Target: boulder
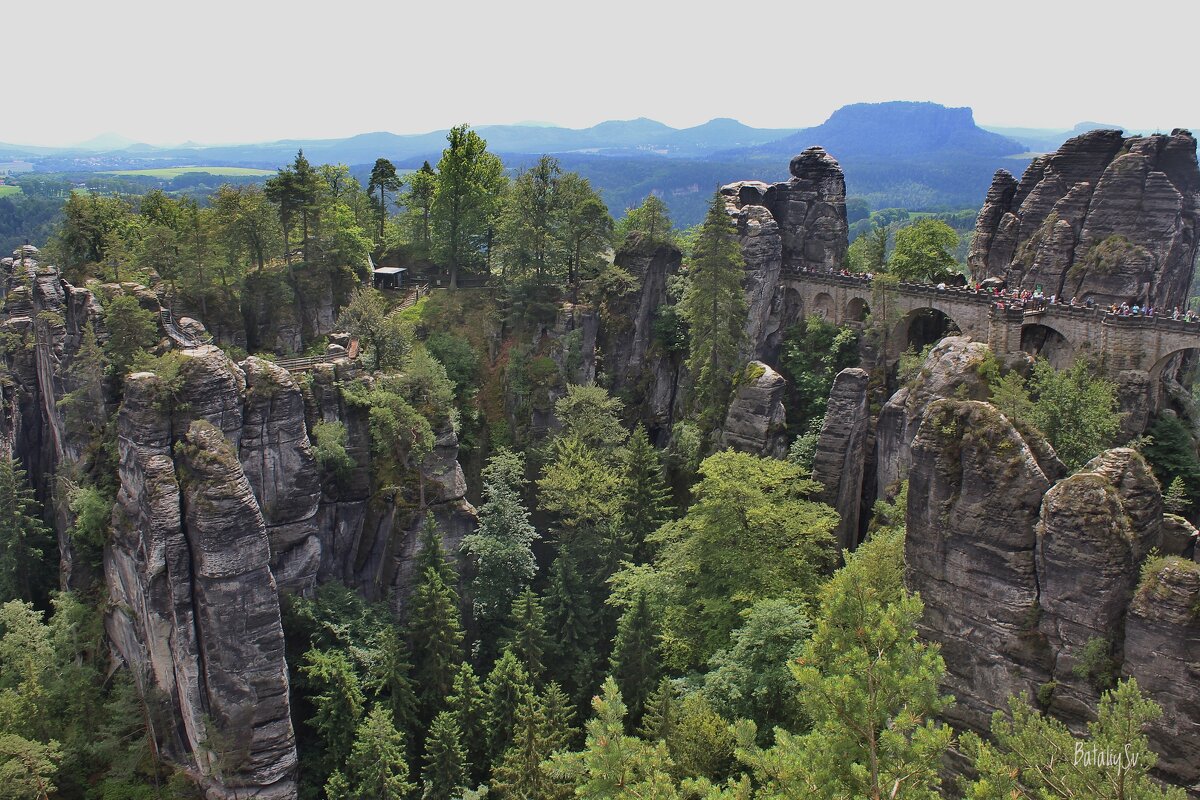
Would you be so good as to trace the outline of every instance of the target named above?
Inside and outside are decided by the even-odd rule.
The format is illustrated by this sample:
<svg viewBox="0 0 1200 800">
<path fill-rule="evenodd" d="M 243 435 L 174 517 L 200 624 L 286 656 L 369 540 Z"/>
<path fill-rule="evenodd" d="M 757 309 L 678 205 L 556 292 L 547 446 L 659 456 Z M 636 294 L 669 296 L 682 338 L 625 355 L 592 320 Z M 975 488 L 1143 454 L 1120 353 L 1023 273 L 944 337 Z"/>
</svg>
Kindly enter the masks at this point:
<svg viewBox="0 0 1200 800">
<path fill-rule="evenodd" d="M 764 363 L 753 360 L 743 371 L 718 438 L 718 449 L 729 448 L 759 456 L 783 459 L 787 454 L 786 421 L 782 400 L 787 383 L 780 374 Z"/>
</svg>

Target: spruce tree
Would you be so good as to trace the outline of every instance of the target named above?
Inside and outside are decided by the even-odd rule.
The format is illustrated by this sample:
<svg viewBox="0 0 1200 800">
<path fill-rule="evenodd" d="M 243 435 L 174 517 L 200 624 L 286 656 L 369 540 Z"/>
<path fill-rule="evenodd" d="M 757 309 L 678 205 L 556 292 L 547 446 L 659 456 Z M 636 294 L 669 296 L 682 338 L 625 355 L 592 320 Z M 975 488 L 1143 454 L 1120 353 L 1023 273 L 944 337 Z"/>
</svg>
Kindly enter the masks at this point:
<svg viewBox="0 0 1200 800">
<path fill-rule="evenodd" d="M 422 774 L 425 800 L 450 800 L 458 795 L 467 784 L 467 758 L 456 715 L 451 711 L 442 711 L 434 719 L 427 736 L 425 749 L 424 768 Z"/>
<path fill-rule="evenodd" d="M 421 720 L 427 723 L 441 709 L 452 689 L 454 678 L 462 659 L 462 642 L 463 636 L 456 595 L 446 584 L 436 568 L 428 566 L 411 599 L 408 630 L 414 665 L 413 673 L 418 689 L 418 704 Z"/>
<path fill-rule="evenodd" d="M 377 707 L 371 711 L 357 730 L 352 752 L 347 762 L 346 779 L 351 788 L 351 798 L 400 798 L 412 791 L 416 786 L 409 780 L 409 767 L 405 756 L 406 750 L 404 736 L 392 725 L 391 711 L 383 707 Z"/>
<path fill-rule="evenodd" d="M 528 691 L 520 700 L 515 718 L 512 741 L 493 771 L 491 787 L 501 798 L 552 800 L 571 796 L 571 788 L 564 782 L 555 780 L 547 762 L 548 757 L 565 744 L 564 737 L 552 724 L 547 713 L 546 699 Z"/>
<path fill-rule="evenodd" d="M 545 667 L 546 631 L 545 616 L 540 598 L 530 589 L 526 588 L 513 603 L 509 624 L 511 632 L 506 644 L 522 664 L 534 685 L 539 683 Z"/>
<path fill-rule="evenodd" d="M 414 574 L 423 575 L 427 569 L 432 568 L 436 570 L 443 583 L 454 592 L 456 605 L 458 600 L 456 587 L 458 582 L 458 575 L 454 566 L 442 546 L 441 535 L 435 518 L 431 512 L 427 512 L 422 524 L 419 536 L 419 547 L 414 560 Z"/>
<path fill-rule="evenodd" d="M 373 649 L 369 680 L 369 685 L 379 701 L 385 703 L 392 713 L 393 724 L 411 743 L 418 729 L 417 700 L 411 676 L 412 666 L 410 662 L 407 644 L 394 627 L 388 625 L 378 636 Z"/>
<path fill-rule="evenodd" d="M 569 746 L 578 732 L 573 723 L 575 712 L 571 700 L 558 683 L 552 680 L 542 694 L 542 705 L 546 722 L 546 730 L 547 746 L 550 752 L 556 752 Z"/>
<path fill-rule="evenodd" d="M 743 341 L 747 310 L 742 284 L 744 264 L 736 230 L 720 194 L 715 194 L 700 230 L 688 268 L 689 283 L 680 304 L 682 315 L 688 323 L 690 339 L 687 366 L 694 382 L 692 404 L 702 429 L 708 434 L 723 420 L 739 361 L 739 349 Z"/>
<path fill-rule="evenodd" d="M 645 701 L 641 725 L 637 734 L 648 741 L 670 741 L 679 722 L 680 710 L 680 701 L 678 692 L 670 678 L 663 677 L 653 694 Z"/>
<path fill-rule="evenodd" d="M 486 778 L 487 764 L 487 715 L 488 703 L 479 679 L 468 662 L 463 662 L 454 679 L 452 692 L 447 701 L 447 709 L 455 714 L 457 724 L 466 753 L 467 770 L 472 784 L 477 785 Z"/>
<path fill-rule="evenodd" d="M 344 764 L 354 745 L 365 701 L 357 674 L 346 655 L 338 651 L 322 651 L 314 649 L 305 653 L 304 662 L 299 671 L 310 690 L 309 699 L 317 711 L 308 721 L 321 737 L 325 750 L 325 765 L 328 772 Z"/>
<path fill-rule="evenodd" d="M 657 626 L 651 613 L 645 593 L 641 592 L 621 617 L 611 659 L 610 670 L 624 698 L 628 698 L 629 723 L 636 727 L 641 721 L 645 702 L 654 692 L 661 672 L 657 640 Z"/>
<path fill-rule="evenodd" d="M 33 600 L 36 593 L 40 601 L 47 575 L 46 558 L 53 550 L 54 541 L 52 533 L 40 517 L 41 507 L 35 498 L 24 471 L 11 456 L 0 456 L 0 602 L 16 599 Z"/>
<path fill-rule="evenodd" d="M 624 526 L 628 543 L 634 563 L 646 563 L 651 555 L 645 543 L 646 538 L 671 517 L 670 490 L 666 484 L 657 452 L 651 443 L 644 426 L 639 424 L 629 438 L 625 458 L 626 480 L 626 502 L 623 514 Z"/>
<path fill-rule="evenodd" d="M 547 630 L 555 632 L 548 642 L 546 656 L 548 672 L 562 682 L 568 693 L 578 706 L 586 705 L 596 683 L 597 637 L 590 597 L 578 572 L 570 546 L 564 545 L 552 565 L 544 605 Z"/>
<path fill-rule="evenodd" d="M 512 651 L 507 649 L 496 663 L 485 684 L 485 693 L 487 697 L 487 720 L 488 738 L 487 761 L 490 766 L 495 766 L 510 745 L 519 704 L 525 696 L 533 691 L 528 675 Z"/>
</svg>

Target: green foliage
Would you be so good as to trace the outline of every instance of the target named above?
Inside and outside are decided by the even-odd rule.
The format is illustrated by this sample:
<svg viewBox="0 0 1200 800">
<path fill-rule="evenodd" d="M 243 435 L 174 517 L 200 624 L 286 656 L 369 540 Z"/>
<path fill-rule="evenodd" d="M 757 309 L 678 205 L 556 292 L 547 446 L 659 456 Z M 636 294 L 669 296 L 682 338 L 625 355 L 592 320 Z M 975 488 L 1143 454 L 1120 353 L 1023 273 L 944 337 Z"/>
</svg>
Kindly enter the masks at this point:
<svg viewBox="0 0 1200 800">
<path fill-rule="evenodd" d="M 515 655 L 534 684 L 541 683 L 544 671 L 544 661 L 546 646 L 546 633 L 545 616 L 540 599 L 528 586 L 513 602 L 509 620 L 510 635 L 506 641 L 506 648 Z"/>
<path fill-rule="evenodd" d="M 723 199 L 717 193 L 712 200 L 688 267 L 689 283 L 680 304 L 680 312 L 688 324 L 690 336 L 687 366 L 694 381 L 693 406 L 702 431 L 711 432 L 724 418 L 744 332 L 747 310 L 742 284 L 744 263 L 734 224 L 726 211 Z"/>
<path fill-rule="evenodd" d="M 1184 485 L 1182 477 L 1177 476 L 1172 479 L 1162 497 L 1164 510 L 1168 513 L 1179 515 L 1185 515 L 1192 504 Z"/>
<path fill-rule="evenodd" d="M 465 338 L 448 331 L 433 331 L 424 342 L 429 352 L 444 366 L 447 377 L 454 386 L 456 396 L 460 403 L 469 399 L 473 391 L 480 386 L 481 357 Z"/>
<path fill-rule="evenodd" d="M 753 746 L 754 725 L 740 727 L 741 756 L 753 769 L 770 793 L 812 797 L 937 798 L 939 759 L 951 742 L 951 730 L 931 718 L 952 700 L 937 693 L 945 667 L 936 647 L 919 641 L 915 626 L 922 613 L 922 603 L 903 589 L 902 536 L 895 532 L 875 536 L 847 558 L 847 563 L 824 587 L 815 631 L 792 668 L 797 681 L 801 708 L 812 729 L 801 735 L 778 731 L 775 746 L 765 751 Z"/>
<path fill-rule="evenodd" d="M 597 674 L 598 625 L 594 599 L 588 589 L 588 585 L 580 575 L 569 545 L 560 549 L 550 569 L 549 583 L 543 603 L 546 615 L 546 630 L 553 632 L 547 643 L 546 658 L 547 672 L 561 682 L 576 703 L 581 704 L 589 699 L 598 679 Z"/>
<path fill-rule="evenodd" d="M 511 744 L 520 704 L 527 695 L 533 694 L 533 689 L 529 676 L 514 653 L 508 649 L 496 662 L 485 684 L 487 716 L 487 762 L 493 766 L 497 765 Z"/>
<path fill-rule="evenodd" d="M 1072 668 L 1072 673 L 1078 678 L 1085 680 L 1098 690 L 1103 691 L 1113 688 L 1119 673 L 1119 666 L 1112 656 L 1112 644 L 1108 639 L 1101 637 L 1093 637 L 1088 640 Z"/>
<path fill-rule="evenodd" d="M 789 401 L 788 418 L 796 430 L 804 430 L 815 421 L 823 420 L 834 379 L 841 370 L 859 364 L 858 348 L 859 340 L 858 332 L 847 326 L 839 327 L 814 314 L 807 317 L 802 324 L 789 328 L 784 337 L 780 365 L 789 384 Z"/>
<path fill-rule="evenodd" d="M 931 218 L 923 218 L 896 231 L 894 248 L 888 264 L 888 271 L 903 280 L 935 283 L 957 274 L 955 254 L 959 243 L 958 235 L 947 223 Z"/>
<path fill-rule="evenodd" d="M 1183 495 L 1179 501 L 1173 495 L 1172 502 L 1181 508 L 1196 508 L 1200 501 L 1200 459 L 1197 455 L 1194 441 L 1188 428 L 1178 417 L 1164 414 L 1158 417 L 1148 431 L 1150 439 L 1140 450 L 1150 464 L 1161 486 L 1168 486 L 1168 493 L 1178 483 Z M 1190 506 L 1177 505 L 1184 501 Z"/>
<path fill-rule="evenodd" d="M 562 438 L 574 438 L 589 447 L 611 451 L 622 444 L 628 435 L 620 421 L 623 405 L 619 399 L 610 397 L 606 389 L 595 385 L 569 385 L 565 395 L 555 402 L 555 414 L 563 426 Z"/>
<path fill-rule="evenodd" d="M 593 699 L 594 717 L 586 724 L 587 735 L 584 749 L 579 752 L 557 754 L 552 760 L 553 774 L 574 784 L 576 797 L 598 800 L 617 800 L 621 798 L 653 798 L 657 800 L 676 800 L 681 796 L 671 775 L 673 764 L 664 743 L 649 743 L 625 734 L 626 709 L 615 681 L 610 678 L 605 681 L 601 695 Z"/>
<path fill-rule="evenodd" d="M 645 703 L 657 686 L 661 669 L 658 651 L 658 631 L 645 592 L 641 592 L 621 617 L 613 647 L 610 665 L 610 672 L 624 696 L 629 698 L 629 726 L 636 727 L 641 721 Z"/>
<path fill-rule="evenodd" d="M 1009 713 L 995 712 L 990 729 L 995 743 L 985 741 L 970 732 L 961 736 L 961 751 L 973 761 L 978 778 L 961 781 L 967 800 L 1006 800 L 1010 798 L 1048 799 L 1085 797 L 1100 800 L 1184 800 L 1184 789 L 1163 787 L 1149 775 L 1159 758 L 1148 745 L 1144 729 L 1163 715 L 1159 705 L 1143 696 L 1134 679 L 1127 679 L 1102 696 L 1096 721 L 1088 723 L 1087 740 L 1076 739 L 1063 723 L 1032 710 L 1025 697 L 1009 699 Z M 1096 759 L 1110 757 L 1114 763 Z"/>
<path fill-rule="evenodd" d="M 449 268 L 450 288 L 456 288 L 460 267 L 476 267 L 483 262 L 489 231 L 498 213 L 500 200 L 507 183 L 503 165 L 498 157 L 486 150 L 486 142 L 465 124 L 451 129 L 447 136 L 448 146 L 443 152 L 437 167 L 436 185 L 429 211 L 429 220 L 433 249 L 440 262 Z"/>
<path fill-rule="evenodd" d="M 650 556 L 645 540 L 671 517 L 672 510 L 669 488 L 666 484 L 658 453 L 650 442 L 644 426 L 638 425 L 630 436 L 624 456 L 625 478 L 625 505 L 622 510 L 624 531 L 627 538 L 627 544 L 634 563 L 644 563 Z"/>
<path fill-rule="evenodd" d="M 561 701 L 565 699 L 553 684 L 548 689 L 554 695 L 545 697 L 528 692 L 520 700 L 515 718 L 512 742 L 493 771 L 490 787 L 502 798 L 537 798 L 547 800 L 564 799 L 572 796 L 570 785 L 552 772 L 547 760 L 555 752 L 565 748 L 570 731 L 568 717 L 562 717 Z M 559 703 L 558 714 L 551 707 L 552 703 Z"/>
<path fill-rule="evenodd" d="M 477 784 L 485 778 L 487 769 L 487 699 L 477 676 L 469 663 L 464 661 L 454 679 L 451 695 L 447 699 L 447 710 L 454 715 L 457 730 L 466 753 L 465 764 L 472 784 Z"/>
<path fill-rule="evenodd" d="M 735 765 L 735 738 L 730 728 L 729 722 L 714 710 L 703 693 L 694 693 L 685 697 L 680 704 L 678 721 L 666 738 L 667 748 L 674 765 L 672 772 L 679 778 L 698 778 L 719 783 L 730 775 Z"/>
<path fill-rule="evenodd" d="M 1109 275 L 1122 265 L 1132 262 L 1137 263 L 1149 263 L 1153 257 L 1145 248 L 1134 244 L 1125 236 L 1115 233 L 1089 248 L 1083 259 L 1070 270 L 1069 277 L 1076 278 L 1086 269 L 1101 275 Z"/>
<path fill-rule="evenodd" d="M 641 205 L 635 208 L 628 209 L 624 217 L 617 223 L 614 238 L 618 241 L 624 241 L 632 234 L 637 233 L 642 235 L 645 241 L 651 244 L 672 244 L 675 240 L 675 234 L 666 204 L 656 194 L 648 194 Z"/>
<path fill-rule="evenodd" d="M 780 599 L 765 599 L 758 602 L 743 614 L 744 624 L 732 633 L 732 646 L 714 654 L 710 660 L 708 673 L 704 677 L 703 693 L 716 711 L 728 719 L 752 719 L 759 731 L 759 744 L 767 745 L 775 727 L 793 731 L 801 730 L 805 721 L 799 701 L 795 679 L 788 668 L 788 664 L 798 659 L 811 632 L 811 625 L 803 606 Z"/>
<path fill-rule="evenodd" d="M 463 550 L 475 566 L 469 587 L 475 619 L 485 625 L 497 623 L 507 613 L 512 602 L 533 577 L 536 569 L 532 546 L 538 535 L 529 519 L 529 515 L 521 496 L 525 483 L 524 455 L 500 448 L 489 460 L 483 471 L 483 487 L 484 501 L 479 510 L 479 527 L 464 539 Z"/>
<path fill-rule="evenodd" d="M 330 422 L 321 421 L 315 424 L 312 431 L 313 447 L 313 454 L 322 467 L 335 477 L 338 482 L 344 482 L 357 464 L 346 450 L 347 434 L 344 424 L 338 421 Z"/>
<path fill-rule="evenodd" d="M 307 721 L 321 738 L 324 749 L 323 763 L 327 774 L 345 762 L 356 744 L 359 723 L 364 711 L 365 699 L 358 676 L 349 658 L 341 651 L 323 651 L 314 649 L 307 652 L 299 671 L 304 680 L 315 714 Z"/>
<path fill-rule="evenodd" d="M 519 174 L 507 195 L 499 224 L 499 241 L 504 261 L 505 277 L 521 280 L 528 277 L 539 283 L 547 279 L 577 280 L 582 271 L 594 272 L 602 261 L 602 254 L 610 242 L 611 219 L 602 201 L 586 180 L 573 173 L 564 174 L 553 157 L 543 155 L 535 165 Z"/>
<path fill-rule="evenodd" d="M 137 353 L 154 345 L 158 340 L 158 327 L 154 314 L 140 307 L 136 297 L 129 295 L 119 295 L 108 302 L 104 309 L 104 324 L 109 336 L 104 346 L 104 351 L 108 362 L 118 375 L 124 375 L 133 363 Z"/>
<path fill-rule="evenodd" d="M 868 232 L 855 238 L 850 244 L 847 254 L 847 266 L 853 273 L 874 273 L 883 272 L 886 268 L 886 260 L 889 231 L 887 225 L 877 225 Z"/>
<path fill-rule="evenodd" d="M 56 543 L 52 532 L 41 519 L 41 506 L 34 497 L 33 491 L 17 461 L 10 456 L 0 457 L 0 601 L 43 599 L 47 587 L 45 583 L 50 577 L 47 560 L 57 554 Z"/>
<path fill-rule="evenodd" d="M 435 437 L 429 419 L 417 410 L 402 393 L 404 389 L 396 376 L 386 376 L 373 384 L 353 383 L 343 386 L 343 396 L 348 404 L 368 408 L 373 472 L 377 486 L 382 489 L 400 487 L 432 449 Z"/>
<path fill-rule="evenodd" d="M 62 756 L 61 748 L 58 742 L 51 740 L 46 743 L 28 740 L 14 734 L 0 733 L 0 797 L 4 800 L 45 800 L 55 795 L 56 787 L 54 782 Z"/>
<path fill-rule="evenodd" d="M 429 721 L 444 707 L 445 699 L 451 692 L 455 676 L 462 659 L 463 632 L 459 615 L 457 596 L 436 567 L 426 565 L 413 592 L 408 619 L 408 634 L 414 665 L 414 677 L 418 690 L 419 717 L 424 721 Z"/>
<path fill-rule="evenodd" d="M 392 624 L 387 624 L 372 638 L 366 656 L 369 661 L 366 687 L 374 697 L 376 708 L 386 708 L 391 711 L 393 724 L 400 732 L 414 732 L 418 730 L 418 709 L 414 685 L 411 677 L 412 667 L 407 643 Z"/>
<path fill-rule="evenodd" d="M 97 487 L 89 485 L 72 486 L 68 496 L 69 509 L 74 516 L 74 523 L 70 530 L 71 539 L 84 551 L 99 554 L 107 542 L 114 502 L 113 498 Z"/>
<path fill-rule="evenodd" d="M 453 800 L 467 784 L 467 762 L 466 751 L 463 746 L 457 716 L 449 711 L 442 711 L 433 719 L 426 741 L 422 779 L 424 787 L 423 798 L 430 800 Z"/>
<path fill-rule="evenodd" d="M 394 726 L 389 712 L 381 707 L 371 711 L 356 730 L 353 745 L 346 766 L 346 780 L 350 788 L 347 798 L 400 798 L 412 791 L 416 786 L 409 780 L 409 769 L 405 756 L 404 736 Z"/>
<path fill-rule="evenodd" d="M 359 287 L 354 290 L 347 305 L 338 313 L 338 326 L 360 341 L 365 350 L 371 354 L 371 364 L 374 369 L 399 368 L 413 348 L 413 334 L 399 316 L 388 313 L 386 300 L 380 291 L 369 287 Z"/>
<path fill-rule="evenodd" d="M 1115 385 L 1110 381 L 1094 375 L 1086 361 L 1077 361 L 1067 370 L 1056 370 L 1040 358 L 1035 364 L 1026 391 L 1013 372 L 1001 379 L 992 390 L 992 397 L 1000 411 L 1016 421 L 1032 425 L 1048 439 L 1065 465 L 1073 471 L 1081 467 L 1111 444 L 1119 431 L 1121 422 Z"/>
<path fill-rule="evenodd" d="M 838 519 L 831 508 L 805 499 L 815 488 L 794 464 L 727 451 L 710 456 L 700 467 L 701 480 L 695 491 L 696 500 L 682 519 L 668 523 L 651 538 L 662 548 L 651 567 L 626 569 L 618 578 L 619 602 L 629 605 L 643 589 L 663 624 L 663 656 L 667 665 L 677 669 L 700 666 L 726 645 L 730 633 L 740 625 L 741 613 L 763 598 L 778 597 L 805 604 L 817 588 L 822 570 L 831 564 L 834 556 L 831 533 Z"/>
</svg>

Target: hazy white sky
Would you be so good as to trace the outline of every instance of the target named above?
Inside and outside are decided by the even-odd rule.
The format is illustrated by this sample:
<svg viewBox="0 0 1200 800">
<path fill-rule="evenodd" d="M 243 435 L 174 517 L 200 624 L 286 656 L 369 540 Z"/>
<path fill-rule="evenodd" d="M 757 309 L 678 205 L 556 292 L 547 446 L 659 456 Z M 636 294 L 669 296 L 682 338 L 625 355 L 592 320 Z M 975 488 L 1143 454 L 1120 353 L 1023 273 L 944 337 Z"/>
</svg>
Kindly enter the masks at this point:
<svg viewBox="0 0 1200 800">
<path fill-rule="evenodd" d="M 972 107 L 981 124 L 1065 128 L 1084 120 L 1146 128 L 1200 125 L 1196 46 L 1200 9 L 1197 0 L 1159 0 L 1115 6 L 1098 0 L 790 1 L 537 0 L 412 2 L 408 0 L 204 0 L 0 0 L 0 23 L 6 45 L 0 68 L 0 141 L 46 144 L 75 143 L 109 131 L 152 143 L 245 141 L 343 136 L 367 131 L 422 132 L 465 122 L 475 125 L 540 120 L 581 128 L 605 120 L 648 116 L 682 128 L 720 115 L 765 128 L 815 125 L 846 103 L 906 99 Z"/>
</svg>

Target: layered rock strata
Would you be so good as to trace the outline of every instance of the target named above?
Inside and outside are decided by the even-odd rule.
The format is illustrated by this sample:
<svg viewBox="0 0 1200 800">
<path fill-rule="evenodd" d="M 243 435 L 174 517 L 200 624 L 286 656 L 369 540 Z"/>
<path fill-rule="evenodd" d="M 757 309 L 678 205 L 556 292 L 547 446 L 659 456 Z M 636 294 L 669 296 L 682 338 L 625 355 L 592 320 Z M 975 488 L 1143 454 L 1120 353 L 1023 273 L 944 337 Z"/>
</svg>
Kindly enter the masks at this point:
<svg viewBox="0 0 1200 800">
<path fill-rule="evenodd" d="M 834 535 L 841 550 L 852 550 L 858 543 L 863 502 L 862 491 L 871 423 L 868 388 L 869 376 L 865 369 L 852 368 L 841 371 L 835 378 L 813 458 L 812 476 L 823 488 L 817 499 L 831 506 L 839 513 L 839 523 Z"/>
<path fill-rule="evenodd" d="M 1168 309 L 1185 304 L 1200 241 L 1200 177 L 1194 136 L 1184 129 L 1169 134 L 1126 138 L 1117 130 L 1095 130 L 1069 140 L 1055 153 L 1034 159 L 1019 182 L 1003 170 L 997 172 L 979 216 L 968 259 L 975 279 L 996 276 L 1031 289 L 1041 285 L 1046 295 L 1094 299 L 1099 304 L 1128 301 Z"/>
<path fill-rule="evenodd" d="M 787 452 L 786 422 L 783 398 L 787 383 L 780 374 L 764 363 L 753 360 L 743 371 L 718 437 L 718 449 L 730 448 L 762 457 L 783 458 Z"/>
</svg>

